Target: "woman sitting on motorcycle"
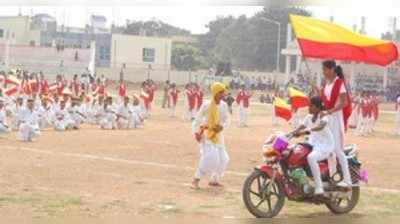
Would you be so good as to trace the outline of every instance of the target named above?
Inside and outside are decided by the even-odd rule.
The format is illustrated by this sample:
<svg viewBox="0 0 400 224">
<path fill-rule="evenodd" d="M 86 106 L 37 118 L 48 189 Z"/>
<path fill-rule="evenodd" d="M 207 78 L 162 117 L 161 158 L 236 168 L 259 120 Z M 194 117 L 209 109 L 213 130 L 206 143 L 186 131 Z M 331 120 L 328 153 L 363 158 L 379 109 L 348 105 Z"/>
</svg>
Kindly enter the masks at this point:
<svg viewBox="0 0 400 224">
<path fill-rule="evenodd" d="M 333 136 L 328 126 L 327 127 L 329 116 L 321 116 L 321 113 L 324 109 L 320 97 L 316 96 L 310 99 L 309 114 L 305 118 L 302 125 L 293 132 L 294 136 L 298 137 L 304 135 L 309 134 L 309 137 L 307 143 L 311 145 L 313 149 L 311 153 L 308 155 L 307 159 L 313 175 L 315 184 L 315 189 L 314 194 L 319 195 L 324 193 L 318 162 L 327 159 L 334 150 L 334 141 Z"/>
</svg>

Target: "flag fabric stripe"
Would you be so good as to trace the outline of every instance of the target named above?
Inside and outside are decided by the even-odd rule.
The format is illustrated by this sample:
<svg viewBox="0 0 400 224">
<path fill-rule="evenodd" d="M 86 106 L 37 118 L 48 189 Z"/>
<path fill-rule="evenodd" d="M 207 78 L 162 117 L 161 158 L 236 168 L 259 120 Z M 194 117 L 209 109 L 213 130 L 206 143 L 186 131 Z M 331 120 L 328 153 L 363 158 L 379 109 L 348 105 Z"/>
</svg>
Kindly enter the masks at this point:
<svg viewBox="0 0 400 224">
<path fill-rule="evenodd" d="M 290 105 L 286 103 L 286 101 L 280 98 L 276 97 L 274 100 L 273 104 L 275 112 L 275 116 L 280 117 L 288 121 L 290 120 L 292 116 L 291 109 Z"/>
<path fill-rule="evenodd" d="M 299 44 L 303 53 L 303 56 L 306 57 L 328 59 L 347 60 L 359 62 L 364 62 L 370 64 L 375 64 L 383 66 L 389 64 L 398 57 L 397 47 L 392 43 L 380 45 L 371 46 L 367 47 L 357 47 L 350 44 L 342 43 L 326 43 L 318 42 L 310 40 L 302 39 L 298 39 Z"/>
<path fill-rule="evenodd" d="M 347 43 L 352 45 L 361 47 L 368 46 L 384 44 L 390 42 L 377 39 L 371 38 L 367 36 L 356 33 L 344 27 L 337 25 L 333 23 L 324 21 L 309 17 L 294 15 L 290 15 L 292 24 L 296 32 L 297 38 L 311 40 L 323 43 Z"/>
<path fill-rule="evenodd" d="M 303 57 L 344 60 L 362 62 L 384 66 L 398 59 L 398 51 L 397 47 L 394 43 L 376 39 L 361 35 L 341 26 L 331 23 L 308 17 L 294 15 L 290 15 L 290 19 L 300 47 Z"/>
<path fill-rule="evenodd" d="M 296 109 L 309 106 L 310 102 L 308 96 L 302 92 L 293 88 L 294 87 L 289 87 L 289 89 L 288 89 L 291 105 L 292 107 Z"/>
<path fill-rule="evenodd" d="M 308 98 L 297 96 L 295 96 L 290 98 L 292 107 L 296 109 L 307 107 L 310 105 L 310 102 Z"/>
</svg>

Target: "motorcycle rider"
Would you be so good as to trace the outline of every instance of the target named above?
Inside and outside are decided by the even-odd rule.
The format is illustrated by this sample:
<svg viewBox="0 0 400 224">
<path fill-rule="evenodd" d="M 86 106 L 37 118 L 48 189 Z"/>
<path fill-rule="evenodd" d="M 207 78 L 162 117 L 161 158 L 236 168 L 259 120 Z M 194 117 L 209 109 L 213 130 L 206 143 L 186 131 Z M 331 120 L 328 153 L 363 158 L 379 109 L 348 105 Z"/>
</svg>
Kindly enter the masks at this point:
<svg viewBox="0 0 400 224">
<path fill-rule="evenodd" d="M 322 104 L 322 100 L 317 96 L 315 96 L 310 99 L 309 113 L 311 113 L 304 118 L 303 124 L 294 131 L 293 134 L 298 137 L 309 133 L 309 137 L 307 143 L 312 146 L 312 152 L 308 155 L 307 160 L 311 169 L 314 179 L 315 184 L 315 188 L 314 195 L 322 195 L 324 192 L 321 177 L 320 170 L 318 162 L 327 159 L 334 150 L 334 139 L 332 134 L 328 126 L 328 122 L 329 116 L 321 116 L 321 112 L 325 109 Z"/>
</svg>

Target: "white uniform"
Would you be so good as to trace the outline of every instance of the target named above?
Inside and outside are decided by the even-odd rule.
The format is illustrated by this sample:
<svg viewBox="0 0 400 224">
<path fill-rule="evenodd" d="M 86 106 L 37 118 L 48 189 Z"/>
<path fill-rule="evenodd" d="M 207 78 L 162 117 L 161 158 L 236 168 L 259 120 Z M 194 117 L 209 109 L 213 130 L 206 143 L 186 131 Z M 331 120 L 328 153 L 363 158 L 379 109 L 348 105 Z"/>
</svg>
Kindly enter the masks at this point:
<svg viewBox="0 0 400 224">
<path fill-rule="evenodd" d="M 33 138 L 38 136 L 40 135 L 39 122 L 39 116 L 37 111 L 33 110 L 32 111 L 28 108 L 24 108 L 24 109 L 20 111 L 19 117 L 21 124 L 19 125 L 18 138 L 19 140 L 24 141 L 32 141 Z"/>
<path fill-rule="evenodd" d="M 52 122 L 53 113 L 50 106 L 49 105 L 46 107 L 42 105 L 40 105 L 38 110 L 39 118 L 39 124 L 41 129 L 46 128 L 50 126 L 51 126 Z"/>
<path fill-rule="evenodd" d="M 1 109 L 0 110 L 0 134 L 3 134 L 9 132 L 9 128 L 6 117 L 6 111 L 4 107 Z"/>
<path fill-rule="evenodd" d="M 326 116 L 322 118 L 317 118 L 315 122 L 312 121 L 313 115 L 308 115 L 304 120 L 303 124 L 307 129 L 311 129 L 317 127 L 322 123 L 326 123 L 326 126 L 322 130 L 318 131 L 312 131 L 308 139 L 308 143 L 313 146 L 312 152 L 308 155 L 307 159 L 311 169 L 314 179 L 316 188 L 316 192 L 323 192 L 323 187 L 321 179 L 320 169 L 317 162 L 327 159 L 331 154 L 334 150 L 334 141 L 333 136 L 328 126 L 329 116 Z"/>
<path fill-rule="evenodd" d="M 79 129 L 81 124 L 85 121 L 84 112 L 82 106 L 76 105 L 69 107 L 68 111 L 70 115 L 70 119 L 72 120 L 72 127 L 78 129 Z"/>
<path fill-rule="evenodd" d="M 344 182 L 349 185 L 352 183 L 351 180 L 349 168 L 347 160 L 343 150 L 344 150 L 344 137 L 345 131 L 343 115 L 341 110 L 330 115 L 328 125 L 331 132 L 333 136 L 335 145 L 334 150 L 336 156 L 332 156 L 328 158 L 330 175 L 336 174 L 336 158 L 338 159 L 343 172 Z M 327 83 L 325 87 L 325 91 L 324 93 L 328 100 L 330 99 L 333 86 L 336 81 L 336 79 L 331 83 Z M 343 84 L 340 89 L 340 94 L 346 93 L 346 89 Z"/>
<path fill-rule="evenodd" d="M 206 175 L 210 176 L 214 182 L 218 182 L 220 178 L 222 178 L 225 169 L 229 161 L 229 157 L 226 151 L 224 140 L 223 132 L 220 131 L 218 141 L 219 142 L 215 143 L 206 138 L 201 141 L 200 146 L 200 158 L 199 162 L 198 167 L 195 173 L 195 178 L 200 179 Z M 198 112 L 192 125 L 192 129 L 193 133 L 198 133 L 202 124 L 206 124 L 208 121 L 210 102 L 204 103 Z M 218 109 L 218 117 L 219 119 L 218 124 L 224 127 L 224 129 L 228 127 L 229 123 L 229 110 L 227 105 L 225 102 L 221 101 L 217 107 Z"/>
<path fill-rule="evenodd" d="M 130 107 L 130 119 L 129 128 L 136 128 L 142 125 L 143 125 L 144 112 L 142 107 L 139 105 L 132 105 L 134 106 Z"/>
<path fill-rule="evenodd" d="M 93 120 L 94 124 L 100 124 L 100 122 L 103 112 L 104 105 L 102 104 L 96 103 L 91 109 L 93 116 Z"/>
<path fill-rule="evenodd" d="M 395 133 L 398 135 L 400 135 L 400 96 L 399 96 L 396 101 L 397 105 L 396 118 L 396 128 Z"/>
<path fill-rule="evenodd" d="M 109 105 L 101 111 L 100 118 L 100 127 L 103 129 L 114 129 L 117 127 L 115 111 L 112 105 Z"/>
<path fill-rule="evenodd" d="M 72 120 L 71 115 L 66 107 L 63 109 L 59 108 L 59 109 L 55 111 L 54 115 L 55 117 L 54 126 L 55 130 L 60 131 L 65 131 L 65 130 L 73 127 L 75 123 L 73 119 Z"/>
<path fill-rule="evenodd" d="M 129 105 L 126 105 L 122 104 L 118 107 L 117 112 L 117 127 L 121 129 L 127 129 L 129 128 L 129 124 L 131 119 L 131 109 Z"/>
<path fill-rule="evenodd" d="M 17 130 L 19 129 L 19 125 L 21 120 L 20 119 L 21 111 L 26 107 L 22 105 L 13 104 L 9 110 L 11 112 L 12 122 L 12 128 L 13 130 Z"/>
</svg>

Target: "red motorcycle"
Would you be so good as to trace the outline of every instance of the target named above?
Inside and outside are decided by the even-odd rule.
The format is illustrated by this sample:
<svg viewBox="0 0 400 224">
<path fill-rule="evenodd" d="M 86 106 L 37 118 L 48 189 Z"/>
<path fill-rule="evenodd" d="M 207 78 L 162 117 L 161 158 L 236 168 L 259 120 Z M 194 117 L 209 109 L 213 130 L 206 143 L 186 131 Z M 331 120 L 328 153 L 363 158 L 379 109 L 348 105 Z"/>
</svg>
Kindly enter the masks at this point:
<svg viewBox="0 0 400 224">
<path fill-rule="evenodd" d="M 242 195 L 244 203 L 249 212 L 258 218 L 271 218 L 279 214 L 284 205 L 286 198 L 291 201 L 319 204 L 323 204 L 332 212 L 336 214 L 342 214 L 350 212 L 357 204 L 360 196 L 360 181 L 367 182 L 367 172 L 361 170 L 361 164 L 357 158 L 357 148 L 353 145 L 345 147 L 345 153 L 348 160 L 352 183 L 351 188 L 347 187 L 341 187 L 339 183 L 344 179 L 339 164 L 337 167 L 337 172 L 333 175 L 329 175 L 328 162 L 322 160 L 319 164 L 325 193 L 323 196 L 319 195 L 314 195 L 314 189 L 311 171 L 307 161 L 307 156 L 312 150 L 312 146 L 305 143 L 301 143 L 293 145 L 289 145 L 289 140 L 294 137 L 292 133 L 285 135 L 276 135 L 269 138 L 263 146 L 265 163 L 255 169 L 246 179 L 242 191 Z"/>
</svg>

